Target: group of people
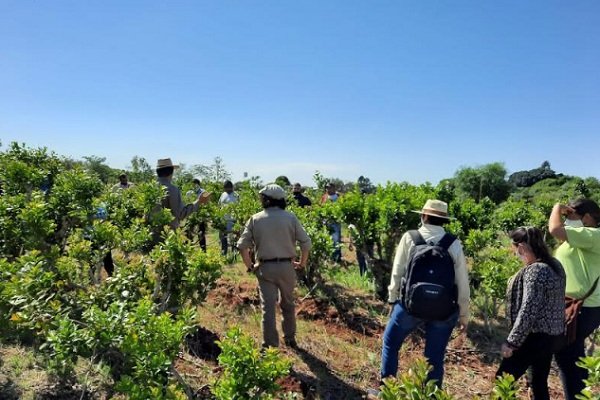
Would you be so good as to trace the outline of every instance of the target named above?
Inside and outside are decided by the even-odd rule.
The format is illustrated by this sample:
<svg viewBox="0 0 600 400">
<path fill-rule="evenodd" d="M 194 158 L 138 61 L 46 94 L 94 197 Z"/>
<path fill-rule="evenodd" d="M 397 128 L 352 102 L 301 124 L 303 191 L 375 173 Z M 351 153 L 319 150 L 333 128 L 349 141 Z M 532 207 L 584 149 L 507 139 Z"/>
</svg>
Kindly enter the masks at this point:
<svg viewBox="0 0 600 400">
<path fill-rule="evenodd" d="M 518 379 L 531 368 L 531 388 L 533 399 L 550 399 L 547 381 L 553 357 L 558 366 L 566 400 L 574 400 L 583 389 L 587 371 L 576 364 L 584 354 L 585 341 L 600 325 L 600 292 L 598 285 L 600 274 L 600 208 L 593 200 L 580 199 L 567 204 L 556 204 L 549 217 L 548 232 L 561 243 L 553 257 L 545 241 L 542 231 L 535 227 L 520 227 L 509 233 L 511 248 L 524 266 L 508 281 L 506 315 L 510 325 L 510 331 L 500 350 L 502 357 L 497 376 L 507 373 Z M 432 367 L 429 377 L 441 387 L 444 373 L 443 360 L 450 336 L 457 323 L 461 331 L 465 333 L 469 318 L 469 285 L 465 259 L 460 242 L 445 232 L 443 225 L 450 220 L 447 210 L 447 204 L 438 200 L 428 200 L 421 212 L 421 225 L 417 232 L 407 232 L 401 239 L 395 255 L 388 299 L 392 308 L 383 339 L 381 379 L 397 375 L 398 353 L 404 339 L 420 325 L 425 329 L 425 356 Z M 419 285 L 411 285 L 420 254 L 424 253 L 423 246 L 436 247 L 440 258 L 445 250 L 452 261 L 455 293 L 451 301 L 454 307 L 441 316 L 431 317 L 419 307 L 420 302 L 439 310 L 438 300 L 447 302 L 443 289 L 438 290 L 422 282 L 430 297 L 419 297 Z"/>
<path fill-rule="evenodd" d="M 558 366 L 566 400 L 574 400 L 584 387 L 586 370 L 575 364 L 584 354 L 585 341 L 600 325 L 600 207 L 592 200 L 580 199 L 567 204 L 556 204 L 549 217 L 548 233 L 561 243 L 553 256 L 546 243 L 542 231 L 535 227 L 520 227 L 509 233 L 511 248 L 524 266 L 508 281 L 506 315 L 510 325 L 510 331 L 500 350 L 502 357 L 497 374 L 509 373 L 518 379 L 531 367 L 531 388 L 535 400 L 549 399 L 547 381 L 553 357 Z M 470 317 L 469 304 L 470 294 L 467 265 L 461 242 L 443 228 L 451 219 L 446 202 L 429 199 L 420 211 L 421 221 L 420 227 L 403 235 L 396 249 L 388 292 L 390 315 L 383 337 L 381 360 L 381 379 L 396 376 L 400 348 L 406 337 L 418 327 L 423 327 L 425 332 L 425 356 L 432 367 L 428 377 L 441 386 L 443 381 L 445 352 L 453 330 L 458 325 L 460 332 L 466 332 Z M 276 325 L 276 305 L 281 307 L 284 344 L 297 349 L 294 292 L 297 270 L 306 267 L 312 242 L 295 215 L 286 210 L 286 191 L 276 184 L 267 184 L 259 193 L 263 210 L 253 215 L 246 223 L 237 245 L 247 270 L 256 275 L 259 285 L 262 313 L 263 346 L 279 347 L 279 337 Z M 208 201 L 208 196 L 199 191 L 197 200 L 187 205 L 182 202 L 180 190 L 171 183 L 174 167 L 170 159 L 158 160 L 157 173 L 159 182 L 168 189 L 162 205 L 170 210 L 174 217 L 171 227 L 176 229 L 181 220 Z M 223 203 L 237 201 L 232 186 L 226 184 Z M 339 196 L 331 184 L 321 202 L 336 201 Z M 301 188 L 294 185 L 294 198 L 300 203 Z M 566 303 L 571 317 L 567 327 L 566 320 Z M 299 257 L 295 246 L 301 248 Z"/>
</svg>

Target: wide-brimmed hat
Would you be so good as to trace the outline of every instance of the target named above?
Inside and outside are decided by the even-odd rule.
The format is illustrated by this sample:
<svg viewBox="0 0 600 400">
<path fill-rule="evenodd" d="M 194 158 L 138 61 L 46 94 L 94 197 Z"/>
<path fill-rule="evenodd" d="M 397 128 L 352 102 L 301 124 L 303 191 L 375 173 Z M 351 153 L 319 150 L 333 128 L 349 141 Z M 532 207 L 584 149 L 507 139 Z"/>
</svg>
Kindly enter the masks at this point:
<svg viewBox="0 0 600 400">
<path fill-rule="evenodd" d="M 173 164 L 171 159 L 170 158 L 166 158 L 164 159 L 158 159 L 156 169 L 160 169 L 169 167 L 173 167 L 175 169 L 179 168 L 179 165 L 175 165 Z"/>
<path fill-rule="evenodd" d="M 285 199 L 286 195 L 286 193 L 282 187 L 276 184 L 272 183 L 273 184 L 268 184 L 259 191 L 259 194 L 261 194 L 270 198 L 277 200 Z"/>
<path fill-rule="evenodd" d="M 413 210 L 411 212 L 428 215 L 440 218 L 449 219 L 456 219 L 448 216 L 448 207 L 447 203 L 440 200 L 432 199 L 428 199 L 423 207 L 421 211 Z"/>
</svg>

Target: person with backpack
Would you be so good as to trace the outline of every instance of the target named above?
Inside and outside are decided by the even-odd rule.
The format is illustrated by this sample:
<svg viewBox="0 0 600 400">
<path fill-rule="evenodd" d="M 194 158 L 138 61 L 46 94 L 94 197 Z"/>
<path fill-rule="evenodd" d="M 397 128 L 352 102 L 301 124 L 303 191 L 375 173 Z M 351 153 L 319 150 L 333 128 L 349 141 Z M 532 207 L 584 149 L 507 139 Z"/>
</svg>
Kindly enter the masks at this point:
<svg viewBox="0 0 600 400">
<path fill-rule="evenodd" d="M 421 214 L 421 224 L 420 229 L 406 232 L 401 239 L 395 254 L 390 284 L 388 288 L 388 301 L 391 305 L 390 318 L 385 330 L 383 338 L 381 370 L 381 379 L 395 376 L 398 368 L 398 353 L 405 338 L 418 327 L 423 326 L 425 331 L 425 356 L 433 368 L 428 375 L 429 379 L 435 380 L 438 387 L 442 386 L 444 370 L 443 362 L 446 348 L 452 332 L 458 321 L 461 332 L 465 332 L 469 319 L 469 300 L 470 294 L 466 261 L 460 241 L 445 231 L 443 225 L 450 220 L 447 203 L 431 199 L 426 201 L 421 211 L 413 211 Z"/>
<path fill-rule="evenodd" d="M 507 300 L 506 315 L 510 323 L 510 331 L 501 348 L 502 361 L 495 376 L 501 376 L 506 372 L 518 380 L 531 366 L 531 387 L 534 400 L 550 400 L 547 381 L 550 369 L 554 347 L 564 331 L 565 309 L 565 289 L 566 281 L 565 272 L 560 262 L 552 257 L 540 229 L 533 227 L 520 227 L 509 234 L 515 255 L 521 259 L 523 267 L 510 278 L 506 292 Z"/>
</svg>

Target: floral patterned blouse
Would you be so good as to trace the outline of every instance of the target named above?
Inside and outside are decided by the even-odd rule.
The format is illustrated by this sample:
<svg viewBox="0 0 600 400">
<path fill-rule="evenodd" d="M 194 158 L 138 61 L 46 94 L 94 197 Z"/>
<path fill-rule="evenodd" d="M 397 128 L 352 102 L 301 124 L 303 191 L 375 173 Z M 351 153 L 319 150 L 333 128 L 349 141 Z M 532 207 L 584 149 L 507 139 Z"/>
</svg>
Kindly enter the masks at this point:
<svg viewBox="0 0 600 400">
<path fill-rule="evenodd" d="M 511 329 L 506 342 L 516 348 L 520 347 L 530 333 L 545 333 L 551 335 L 559 335 L 565 332 L 565 295 L 566 279 L 564 269 L 558 260 L 552 259 L 551 265 L 543 262 L 535 262 L 524 267 L 515 274 L 509 281 L 507 291 L 507 307 L 506 314 L 510 321 Z"/>
</svg>

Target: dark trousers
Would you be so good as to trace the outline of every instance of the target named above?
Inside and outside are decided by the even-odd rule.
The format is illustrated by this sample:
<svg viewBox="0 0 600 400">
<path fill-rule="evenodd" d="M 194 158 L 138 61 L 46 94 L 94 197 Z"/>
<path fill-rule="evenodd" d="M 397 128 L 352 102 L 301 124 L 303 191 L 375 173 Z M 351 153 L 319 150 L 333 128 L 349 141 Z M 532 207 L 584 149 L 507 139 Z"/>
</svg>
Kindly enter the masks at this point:
<svg viewBox="0 0 600 400">
<path fill-rule="evenodd" d="M 112 257 L 112 251 L 111 253 L 110 249 L 103 259 L 103 265 L 106 271 L 108 276 L 110 277 L 113 275 L 114 269 L 114 265 Z"/>
<path fill-rule="evenodd" d="M 534 400 L 550 400 L 547 382 L 551 364 L 553 347 L 557 340 L 556 336 L 552 336 L 544 333 L 533 333 L 528 335 L 525 341 L 521 347 L 513 351 L 512 357 L 507 358 L 503 358 L 498 370 L 495 376 L 500 376 L 504 373 L 510 374 L 517 380 L 531 367 L 532 371 L 531 382 Z"/>
<path fill-rule="evenodd" d="M 588 375 L 587 370 L 581 368 L 576 365 L 580 358 L 585 356 L 585 339 L 592 334 L 594 330 L 600 326 L 600 307 L 582 307 L 580 313 L 577 318 L 577 328 L 575 341 L 571 344 L 563 348 L 555 354 L 555 359 L 559 368 L 560 375 L 566 400 L 575 400 L 575 396 L 581 392 L 585 386 L 583 381 Z"/>
<path fill-rule="evenodd" d="M 202 250 L 206 252 L 206 224 L 205 222 L 201 222 L 198 227 L 199 233 L 198 231 L 199 246 L 200 246 Z"/>
<path fill-rule="evenodd" d="M 357 260 L 359 267 L 359 271 L 361 276 L 365 275 L 368 269 L 365 254 L 363 251 L 366 249 L 367 253 L 370 258 L 373 258 L 373 250 L 374 244 L 367 242 L 363 248 L 356 247 L 356 254 Z"/>
</svg>

